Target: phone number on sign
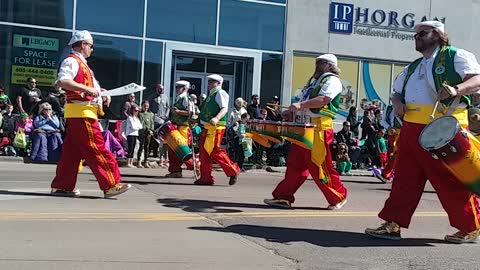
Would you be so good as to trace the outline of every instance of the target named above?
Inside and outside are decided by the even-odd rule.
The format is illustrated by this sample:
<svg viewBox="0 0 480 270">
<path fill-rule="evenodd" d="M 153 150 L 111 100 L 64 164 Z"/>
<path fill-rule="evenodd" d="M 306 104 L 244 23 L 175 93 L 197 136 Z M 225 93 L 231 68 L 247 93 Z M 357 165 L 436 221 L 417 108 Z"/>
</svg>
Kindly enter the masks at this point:
<svg viewBox="0 0 480 270">
<path fill-rule="evenodd" d="M 40 74 L 51 75 L 55 75 L 55 71 L 54 70 L 40 69 L 36 69 L 25 67 L 16 67 L 15 69 L 14 67 L 14 72 L 19 72 L 33 74 Z"/>
</svg>

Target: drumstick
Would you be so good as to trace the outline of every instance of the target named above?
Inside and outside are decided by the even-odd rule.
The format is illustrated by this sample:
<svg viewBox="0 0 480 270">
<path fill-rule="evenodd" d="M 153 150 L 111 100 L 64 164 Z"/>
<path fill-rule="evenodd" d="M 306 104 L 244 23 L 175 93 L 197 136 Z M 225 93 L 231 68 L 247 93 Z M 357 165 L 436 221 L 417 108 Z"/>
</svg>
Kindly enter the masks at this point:
<svg viewBox="0 0 480 270">
<path fill-rule="evenodd" d="M 433 120 L 435 118 L 435 114 L 437 110 L 437 108 L 440 102 L 439 98 L 437 97 L 433 110 L 431 115 L 429 116 L 430 120 Z"/>
<path fill-rule="evenodd" d="M 283 108 L 289 108 L 289 106 L 277 104 L 270 103 L 266 103 L 267 106 L 277 106 Z"/>
</svg>

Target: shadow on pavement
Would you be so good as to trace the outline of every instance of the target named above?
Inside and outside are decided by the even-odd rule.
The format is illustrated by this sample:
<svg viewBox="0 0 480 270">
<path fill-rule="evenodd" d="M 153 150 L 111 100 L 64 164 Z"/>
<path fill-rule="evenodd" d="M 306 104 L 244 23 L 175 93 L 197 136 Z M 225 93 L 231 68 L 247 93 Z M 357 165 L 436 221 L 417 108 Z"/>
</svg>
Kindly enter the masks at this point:
<svg viewBox="0 0 480 270">
<path fill-rule="evenodd" d="M 371 190 L 386 191 L 390 192 L 392 190 L 389 188 L 376 188 L 374 189 L 368 189 Z M 423 193 L 432 194 L 436 194 L 436 191 L 434 191 L 424 190 Z"/>
<path fill-rule="evenodd" d="M 413 247 L 425 247 L 434 246 L 433 244 L 446 243 L 438 239 L 414 238 L 407 238 L 400 240 L 389 240 L 377 239 L 362 233 L 342 231 L 321 230 L 309 229 L 302 229 L 282 227 L 274 227 L 241 224 L 228 226 L 224 228 L 218 227 L 198 226 L 189 228 L 193 230 L 214 231 L 220 232 L 235 233 L 244 236 L 262 238 L 269 242 L 288 244 L 295 242 L 304 242 L 323 247 Z"/>
<path fill-rule="evenodd" d="M 234 208 L 238 208 L 265 209 L 280 209 L 282 208 L 273 208 L 267 205 L 261 204 L 238 203 L 234 202 L 225 202 L 217 201 L 199 200 L 185 199 L 167 198 L 164 199 L 158 199 L 157 202 L 162 203 L 165 207 L 178 208 L 188 212 L 223 213 L 234 213 L 243 212 L 242 210 Z M 312 207 L 295 207 L 293 209 L 281 209 L 287 211 L 298 210 L 327 210 L 326 208 Z"/>
<path fill-rule="evenodd" d="M 344 183 L 350 183 L 367 184 L 376 184 L 385 185 L 389 185 L 389 183 L 384 183 L 378 180 L 374 181 L 367 181 L 351 180 L 347 180 L 341 179 L 341 182 Z M 375 179 L 377 178 L 372 178 Z"/>
<path fill-rule="evenodd" d="M 4 190 L 0 190 L 0 195 L 7 195 L 26 196 L 33 196 L 46 197 L 44 196 L 53 197 L 71 198 L 76 199 L 104 199 L 104 197 L 90 196 L 85 196 L 81 195 L 77 197 L 69 197 L 65 196 L 53 195 L 52 194 L 48 192 L 44 193 L 40 192 L 26 192 L 14 191 Z"/>
</svg>

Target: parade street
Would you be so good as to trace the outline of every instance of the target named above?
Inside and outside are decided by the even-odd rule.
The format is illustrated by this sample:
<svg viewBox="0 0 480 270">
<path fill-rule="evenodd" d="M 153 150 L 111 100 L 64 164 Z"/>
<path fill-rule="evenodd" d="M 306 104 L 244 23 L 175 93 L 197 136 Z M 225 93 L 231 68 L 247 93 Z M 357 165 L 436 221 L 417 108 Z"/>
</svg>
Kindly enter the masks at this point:
<svg viewBox="0 0 480 270">
<path fill-rule="evenodd" d="M 83 194 L 80 198 L 50 197 L 50 182 L 55 174 L 55 166 L 4 162 L 0 166 L 0 269 L 223 269 L 478 269 L 480 244 L 455 245 L 443 242 L 444 235 L 454 233 L 432 187 L 427 186 L 410 228 L 402 231 L 403 240 L 393 241 L 374 239 L 364 234 L 365 228 L 378 226 L 380 222 L 377 215 L 389 193 L 391 185 L 382 183 L 374 177 L 348 176 L 341 178 L 348 190 L 348 203 L 340 211 L 326 211 L 327 202 L 312 180 L 307 182 L 296 194 L 297 199 L 292 210 L 272 209 L 263 204 L 263 198 L 271 198 L 271 191 L 282 178 L 283 173 L 254 170 L 242 173 L 236 185 L 230 186 L 222 172 L 215 172 L 216 186 L 194 186 L 191 172 L 184 172 L 184 179 L 168 179 L 160 177 L 168 172 L 164 169 L 121 168 L 123 182 L 133 184 L 133 189 L 114 199 L 104 199 L 95 179 L 87 167 L 80 175 L 77 186 Z"/>
</svg>

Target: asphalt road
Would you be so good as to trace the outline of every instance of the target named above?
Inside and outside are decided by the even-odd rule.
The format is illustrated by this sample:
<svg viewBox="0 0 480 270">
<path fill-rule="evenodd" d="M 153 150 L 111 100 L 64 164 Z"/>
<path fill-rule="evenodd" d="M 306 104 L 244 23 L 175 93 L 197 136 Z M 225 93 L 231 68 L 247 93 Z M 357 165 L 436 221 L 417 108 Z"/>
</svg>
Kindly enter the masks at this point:
<svg viewBox="0 0 480 270">
<path fill-rule="evenodd" d="M 374 177 L 344 177 L 343 180 L 349 191 L 348 205 L 338 211 L 328 211 L 326 200 L 312 181 L 307 181 L 297 193 L 295 206 L 293 210 L 272 209 L 262 204 L 263 199 L 268 198 L 275 185 L 282 179 L 282 174 L 262 171 L 250 171 L 242 174 L 236 186 L 228 186 L 228 179 L 220 172 L 216 173 L 217 181 L 216 186 L 193 186 L 190 172 L 186 172 L 184 179 L 168 179 L 160 177 L 166 173 L 165 169 L 122 169 L 123 181 L 133 185 L 134 189 L 115 199 L 104 199 L 92 174 L 86 169 L 79 177 L 78 186 L 82 192 L 82 197 L 73 199 L 49 196 L 49 184 L 54 174 L 55 166 L 12 163 L 0 163 L 0 269 L 478 269 L 480 244 L 453 245 L 442 241 L 445 234 L 454 232 L 431 187 L 427 187 L 409 230 L 402 231 L 403 240 L 393 241 L 372 239 L 363 233 L 365 227 L 377 227 L 381 222 L 376 216 L 388 194 L 391 185 L 381 183 Z"/>
</svg>

